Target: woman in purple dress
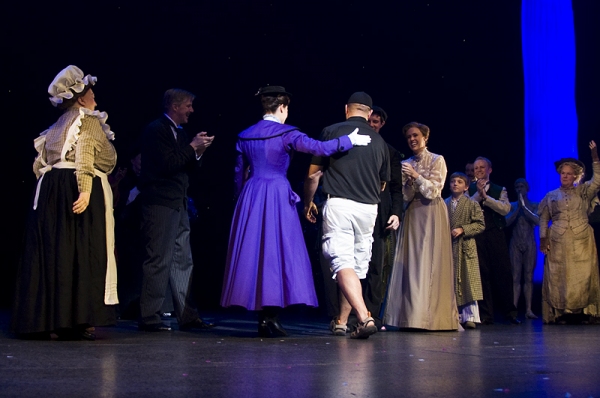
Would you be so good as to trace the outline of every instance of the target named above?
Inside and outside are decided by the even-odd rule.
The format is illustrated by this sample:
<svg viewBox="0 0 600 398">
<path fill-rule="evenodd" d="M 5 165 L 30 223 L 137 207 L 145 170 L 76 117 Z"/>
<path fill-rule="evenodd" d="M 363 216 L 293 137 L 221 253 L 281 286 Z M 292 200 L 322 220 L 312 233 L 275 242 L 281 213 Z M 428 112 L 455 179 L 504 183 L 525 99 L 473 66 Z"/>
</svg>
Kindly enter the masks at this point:
<svg viewBox="0 0 600 398">
<path fill-rule="evenodd" d="M 222 307 L 241 306 L 247 309 L 260 311 L 258 330 L 260 337 L 275 337 L 288 335 L 276 318 L 280 308 L 296 304 L 318 306 L 310 264 L 297 211 L 296 204 L 301 198 L 292 190 L 286 175 L 293 150 L 320 156 L 329 156 L 335 153 L 350 150 L 353 145 L 368 145 L 371 137 L 354 133 L 329 141 L 323 142 L 311 139 L 295 127 L 285 124 L 291 95 L 281 86 L 268 86 L 260 89 L 256 95 L 260 96 L 264 113 L 263 120 L 240 133 L 236 147 L 238 155 L 235 171 L 236 192 L 239 196 L 235 210 L 231 228 L 225 275 L 221 300 Z"/>
</svg>

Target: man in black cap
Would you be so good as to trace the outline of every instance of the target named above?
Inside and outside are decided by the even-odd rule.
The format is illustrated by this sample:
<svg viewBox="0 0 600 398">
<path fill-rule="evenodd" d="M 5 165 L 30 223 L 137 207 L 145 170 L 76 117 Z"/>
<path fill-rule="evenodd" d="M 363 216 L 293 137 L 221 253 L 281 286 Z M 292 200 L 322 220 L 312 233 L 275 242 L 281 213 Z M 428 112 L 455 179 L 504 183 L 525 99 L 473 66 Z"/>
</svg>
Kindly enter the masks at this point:
<svg viewBox="0 0 600 398">
<path fill-rule="evenodd" d="M 390 177 L 389 153 L 385 142 L 367 123 L 372 111 L 372 98 L 364 92 L 355 92 L 349 99 L 346 106 L 346 121 L 329 126 L 322 131 L 320 139 L 324 141 L 346 135 L 358 128 L 361 134 L 368 134 L 372 140 L 368 147 L 354 148 L 343 154 L 337 154 L 327 158 L 321 157 L 313 157 L 305 185 L 305 216 L 311 222 L 316 222 L 316 206 L 312 201 L 318 185 L 318 179 L 325 168 L 322 190 L 328 196 L 323 209 L 323 235 L 322 239 L 323 255 L 329 260 L 331 269 L 340 289 L 340 313 L 332 328 L 334 335 L 345 335 L 350 312 L 354 309 L 359 322 L 356 330 L 351 334 L 351 338 L 367 338 L 378 330 L 363 300 L 360 280 L 366 277 L 370 261 L 373 229 L 377 215 L 377 205 L 380 200 L 380 194 Z"/>
</svg>

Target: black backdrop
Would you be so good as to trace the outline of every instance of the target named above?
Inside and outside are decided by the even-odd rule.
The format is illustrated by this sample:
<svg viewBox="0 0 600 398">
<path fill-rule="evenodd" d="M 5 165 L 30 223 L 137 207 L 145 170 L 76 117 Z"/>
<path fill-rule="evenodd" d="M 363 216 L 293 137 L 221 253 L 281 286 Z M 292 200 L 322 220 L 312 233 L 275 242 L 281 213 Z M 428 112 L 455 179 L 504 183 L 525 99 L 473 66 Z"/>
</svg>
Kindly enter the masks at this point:
<svg viewBox="0 0 600 398">
<path fill-rule="evenodd" d="M 58 71 L 71 63 L 99 78 L 95 90 L 98 109 L 108 112 L 122 166 L 128 165 L 128 150 L 146 124 L 159 115 L 163 91 L 178 86 L 196 93 L 195 111 L 187 127 L 190 132 L 206 131 L 217 138 L 205 157 L 202 172 L 190 190 L 200 209 L 200 222 L 194 226 L 193 238 L 198 295 L 204 307 L 216 307 L 218 302 L 232 208 L 232 171 L 236 133 L 261 118 L 254 92 L 263 84 L 284 85 L 293 95 L 288 122 L 315 138 L 324 126 L 342 120 L 344 102 L 353 91 L 366 90 L 390 115 L 381 135 L 403 152 L 409 151 L 399 132 L 404 123 L 415 120 L 431 126 L 429 149 L 445 156 L 449 172 L 464 170 L 464 164 L 481 154 L 493 160 L 494 181 L 510 188 L 515 179 L 524 175 L 523 87 L 520 26 L 520 1 L 434 0 L 371 1 L 366 2 L 330 0 L 319 2 L 288 0 L 157 2 L 111 1 L 90 3 L 52 2 L 12 2 L 2 6 L 1 45 L 2 61 L 1 86 L 4 173 L 3 226 L 0 305 L 10 305 L 15 268 L 21 249 L 23 227 L 35 181 L 31 168 L 34 153 L 32 140 L 59 117 L 49 102 L 46 88 Z M 581 159 L 590 162 L 585 143 L 600 133 L 598 117 L 600 27 L 597 23 L 600 5 L 596 0 L 574 0 L 577 58 L 577 102 Z M 296 188 L 306 172 L 308 156 L 297 154 L 288 175 Z"/>
</svg>

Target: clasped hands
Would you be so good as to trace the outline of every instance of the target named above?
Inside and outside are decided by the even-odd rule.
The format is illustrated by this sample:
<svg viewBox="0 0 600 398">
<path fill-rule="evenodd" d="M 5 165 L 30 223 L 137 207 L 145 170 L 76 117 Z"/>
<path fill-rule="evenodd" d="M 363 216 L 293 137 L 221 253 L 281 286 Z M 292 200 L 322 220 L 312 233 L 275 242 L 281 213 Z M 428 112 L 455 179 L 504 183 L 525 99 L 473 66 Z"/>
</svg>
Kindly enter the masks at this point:
<svg viewBox="0 0 600 398">
<path fill-rule="evenodd" d="M 214 136 L 208 136 L 206 132 L 201 132 L 195 135 L 190 144 L 198 156 L 202 154 L 212 143 L 214 139 Z"/>
<path fill-rule="evenodd" d="M 485 189 L 486 185 L 488 182 L 488 180 L 483 178 L 479 179 L 478 179 L 476 183 L 477 192 L 478 192 L 482 200 L 487 198 L 487 193 Z"/>
<path fill-rule="evenodd" d="M 416 172 L 411 164 L 407 162 L 402 162 L 402 172 L 405 176 L 409 177 L 408 178 L 411 183 L 419 177 L 419 174 Z"/>
</svg>

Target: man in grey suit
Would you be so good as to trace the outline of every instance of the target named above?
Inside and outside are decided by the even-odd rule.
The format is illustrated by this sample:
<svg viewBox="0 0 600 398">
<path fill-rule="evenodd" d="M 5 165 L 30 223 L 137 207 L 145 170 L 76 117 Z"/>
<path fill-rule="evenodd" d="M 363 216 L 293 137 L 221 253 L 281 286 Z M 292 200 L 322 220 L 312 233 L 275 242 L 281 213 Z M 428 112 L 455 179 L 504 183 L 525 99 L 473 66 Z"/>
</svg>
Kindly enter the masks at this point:
<svg viewBox="0 0 600 398">
<path fill-rule="evenodd" d="M 143 278 L 140 302 L 141 318 L 139 322 L 139 330 L 156 332 L 172 330 L 160 320 L 161 308 L 169 283 L 172 291 L 173 303 L 180 330 L 201 329 L 215 326 L 202 321 L 192 300 L 190 291 L 193 263 L 189 237 L 190 227 L 187 208 L 188 173 L 192 172 L 199 166 L 202 155 L 213 141 L 214 137 L 209 137 L 206 132 L 197 133 L 191 141 L 181 126 L 186 123 L 193 110 L 192 103 L 195 97 L 192 93 L 179 89 L 170 89 L 165 92 L 163 102 L 164 114 L 145 128 L 141 142 L 141 157 L 142 163 L 139 188 L 141 192 L 142 206 L 142 230 L 144 249 Z"/>
</svg>

